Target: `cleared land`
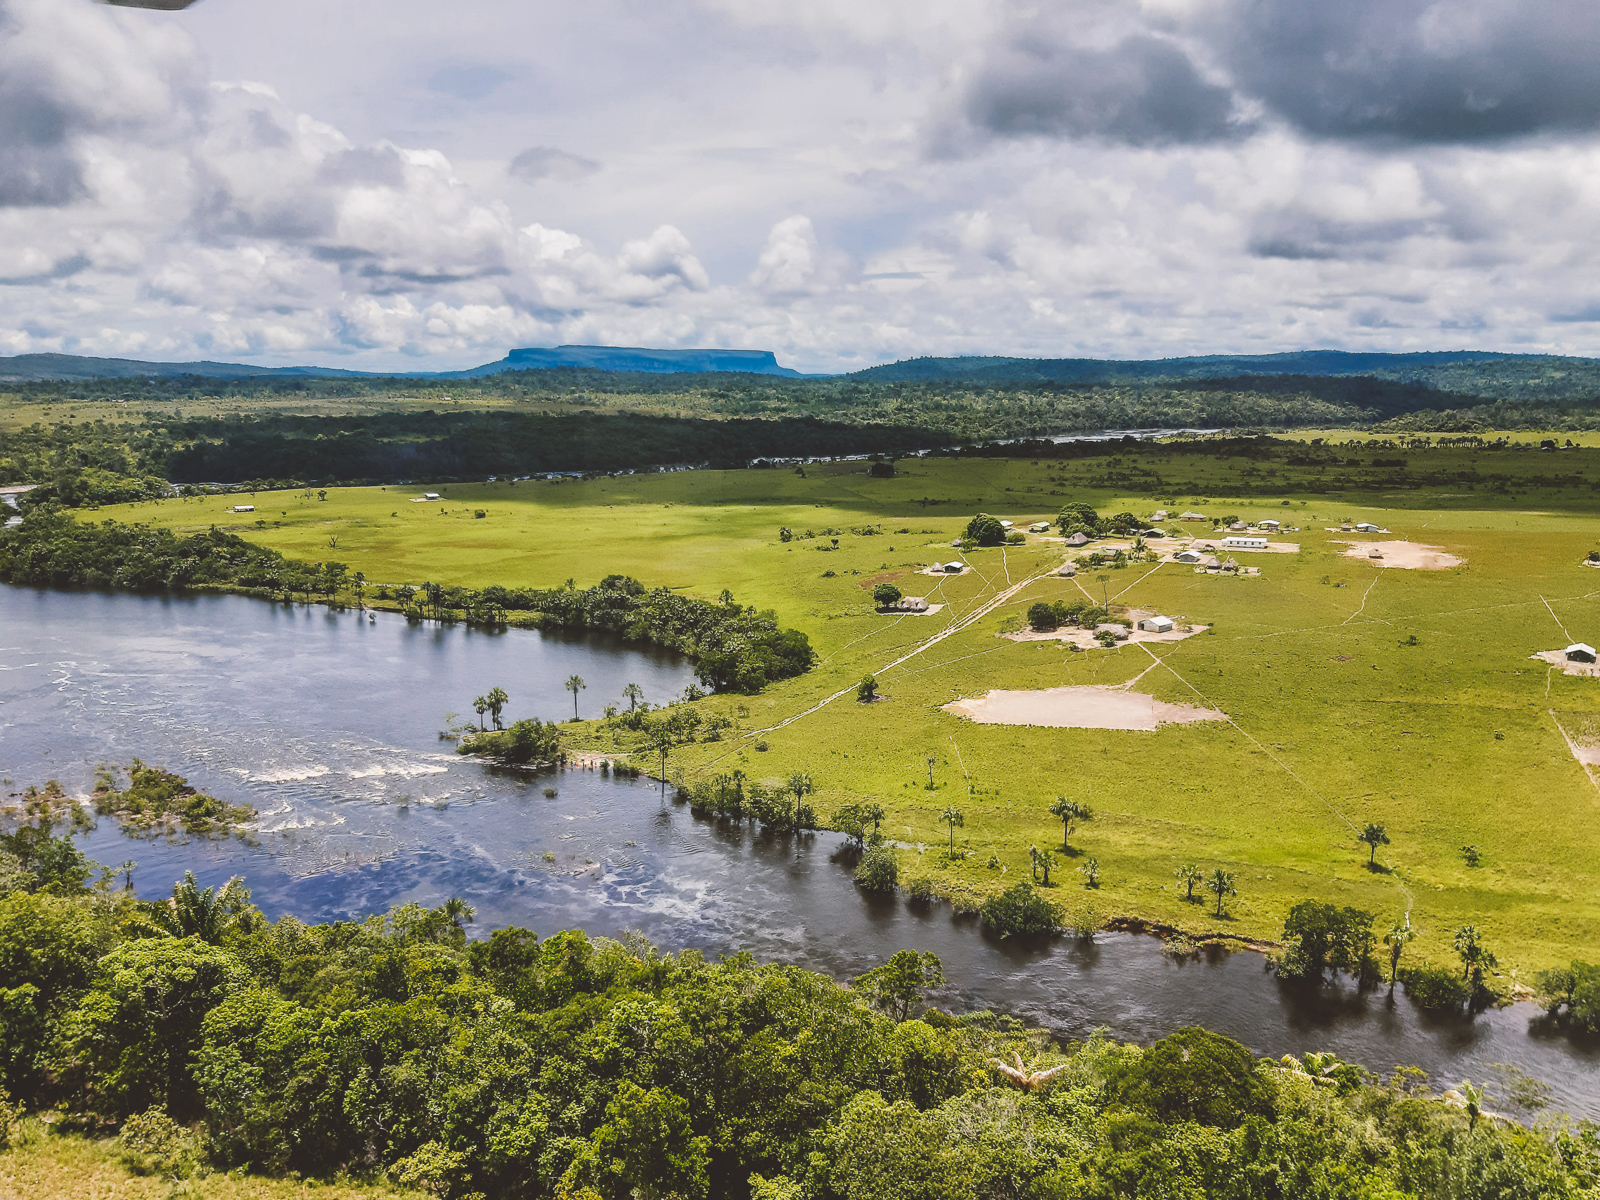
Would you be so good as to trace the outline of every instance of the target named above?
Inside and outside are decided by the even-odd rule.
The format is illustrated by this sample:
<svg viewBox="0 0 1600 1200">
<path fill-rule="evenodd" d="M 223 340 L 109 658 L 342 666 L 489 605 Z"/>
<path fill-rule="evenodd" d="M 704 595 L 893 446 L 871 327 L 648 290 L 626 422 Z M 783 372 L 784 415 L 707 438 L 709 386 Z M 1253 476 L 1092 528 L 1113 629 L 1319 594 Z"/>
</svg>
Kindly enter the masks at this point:
<svg viewBox="0 0 1600 1200">
<path fill-rule="evenodd" d="M 1448 570 L 1461 566 L 1465 560 L 1438 547 L 1405 541 L 1351 541 L 1343 554 L 1348 557 L 1364 561 L 1375 567 L 1437 571 Z M 1374 558 L 1372 551 L 1377 551 L 1379 557 Z"/>
<path fill-rule="evenodd" d="M 336 558 L 375 581 L 546 585 L 619 572 L 712 599 L 724 588 L 809 633 L 822 658 L 813 672 L 752 697 L 714 697 L 698 703 L 737 722 L 732 737 L 673 751 L 671 773 L 741 771 L 767 781 L 810 771 L 818 813 L 866 799 L 890 809 L 885 832 L 909 844 L 943 844 L 942 807 L 963 808 L 962 862 L 911 853 L 904 866 L 953 896 L 999 889 L 989 857 L 1025 874 L 1028 844 L 1059 845 L 1061 829 L 1046 808 L 1060 794 L 1091 803 L 1096 817 L 1074 832 L 1073 849 L 1100 859 L 1101 901 L 1110 911 L 1273 939 L 1290 904 L 1307 897 L 1373 909 L 1382 928 L 1408 910 L 1423 936 L 1409 953 L 1446 962 L 1454 928 L 1474 922 L 1506 965 L 1523 971 L 1591 954 L 1600 941 L 1600 796 L 1551 713 L 1600 714 L 1600 681 L 1554 673 L 1529 655 L 1572 640 L 1600 641 L 1600 576 L 1579 566 L 1600 532 L 1595 453 L 1416 457 L 1410 473 L 1371 467 L 1337 497 L 1300 491 L 1341 477 L 1267 462 L 1117 449 L 1100 458 L 1035 463 L 989 459 L 903 461 L 897 478 L 872 479 L 861 462 L 786 471 L 689 472 L 555 483 L 428 486 L 446 496 L 437 506 L 404 503 L 424 488 L 331 489 L 325 502 L 297 493 L 257 494 L 259 527 L 226 511 L 247 496 L 153 503 L 82 514 L 197 529 L 216 523 L 307 561 Z M 1299 525 L 1300 554 L 1263 556 L 1250 583 L 1166 565 L 1084 569 L 1075 580 L 1053 575 L 1065 552 L 1057 541 L 967 553 L 969 572 L 925 583 L 914 572 L 955 555 L 948 544 L 979 509 L 1023 524 L 1052 517 L 1069 498 L 1108 511 L 1194 510 Z M 1159 701 L 1227 712 L 1230 724 L 1165 725 L 1152 732 L 975 724 L 943 709 L 961 695 L 1124 684 L 1143 674 L 1137 689 Z M 1056 641 L 1009 641 L 1031 603 L 1085 596 L 1214 627 L 1180 642 L 1073 653 Z M 1368 520 L 1403 538 L 1443 545 L 1467 561 L 1454 571 L 1371 571 L 1323 527 Z M 1240 894 L 1221 923 L 1174 888 L 1173 869 L 1186 861 L 1235 871 Z M 861 580 L 899 574 L 945 611 L 926 621 L 885 620 Z M 1391 838 L 1373 872 L 1355 835 L 1366 821 L 1384 822 Z M 608 729 L 565 726 L 578 747 L 614 750 Z M 874 672 L 887 701 L 857 705 L 853 686 Z M 1454 481 L 1458 473 L 1511 470 L 1509 485 Z M 1552 460 L 1577 483 L 1546 491 Z M 512 693 L 511 715 L 520 717 L 517 680 L 483 680 Z M 1472 843 L 1483 864 L 1469 869 L 1459 849 Z M 1414 478 L 1426 468 L 1446 483 L 1424 488 Z"/>
<path fill-rule="evenodd" d="M 945 710 L 963 716 L 979 724 L 1021 725 L 1058 728 L 1095 729 L 1154 732 L 1162 725 L 1226 720 L 1226 714 L 1217 711 L 1158 701 L 1150 695 L 1104 686 L 1080 686 L 1028 691 L 993 690 L 979 698 L 959 700 L 944 706 Z"/>
</svg>

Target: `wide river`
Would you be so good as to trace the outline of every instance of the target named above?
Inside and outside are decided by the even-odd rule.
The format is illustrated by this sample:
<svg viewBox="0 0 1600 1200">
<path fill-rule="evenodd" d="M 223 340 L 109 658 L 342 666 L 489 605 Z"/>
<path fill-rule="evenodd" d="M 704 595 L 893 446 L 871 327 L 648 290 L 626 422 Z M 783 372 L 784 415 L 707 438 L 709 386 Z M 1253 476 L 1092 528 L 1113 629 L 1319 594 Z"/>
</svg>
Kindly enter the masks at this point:
<svg viewBox="0 0 1600 1200">
<path fill-rule="evenodd" d="M 1414 1063 L 1445 1087 L 1465 1078 L 1495 1082 L 1497 1064 L 1509 1064 L 1551 1085 L 1554 1109 L 1600 1118 L 1600 1050 L 1546 1030 L 1537 1010 L 1524 1003 L 1469 1019 L 1431 1019 L 1401 998 L 1326 989 L 1312 998 L 1277 983 L 1254 953 L 1220 954 L 1178 965 L 1151 938 L 1117 934 L 1029 949 L 993 941 L 945 908 L 866 898 L 852 886 L 837 834 L 780 838 L 693 816 L 647 780 L 619 782 L 592 771 L 511 772 L 458 757 L 439 735 L 452 711 L 472 720 L 471 699 L 498 685 L 511 695 L 506 717 L 571 715 L 567 677 L 582 675 L 579 711 L 593 717 L 634 681 L 654 704 L 678 695 L 694 676 L 684 659 L 595 638 L 565 639 L 518 631 L 497 634 L 227 597 L 171 598 L 0 589 L 0 771 L 8 792 L 56 778 L 74 794 L 88 794 L 97 765 L 140 758 L 184 775 L 204 791 L 255 806 L 262 816 L 249 840 L 132 840 L 104 820 L 83 845 L 101 863 L 138 862 L 133 881 L 141 897 L 161 898 L 186 868 L 210 885 L 243 874 L 263 912 L 315 921 L 360 917 L 412 899 L 431 906 L 458 895 L 477 907 L 477 933 L 512 922 L 545 933 L 571 927 L 609 936 L 637 930 L 664 948 L 696 947 L 713 954 L 740 950 L 850 978 L 905 947 L 937 952 L 950 982 L 941 1004 L 1006 1010 L 1075 1038 L 1103 1026 L 1116 1037 L 1148 1041 L 1185 1024 L 1206 1024 L 1270 1055 L 1328 1049 L 1377 1071 Z"/>
</svg>

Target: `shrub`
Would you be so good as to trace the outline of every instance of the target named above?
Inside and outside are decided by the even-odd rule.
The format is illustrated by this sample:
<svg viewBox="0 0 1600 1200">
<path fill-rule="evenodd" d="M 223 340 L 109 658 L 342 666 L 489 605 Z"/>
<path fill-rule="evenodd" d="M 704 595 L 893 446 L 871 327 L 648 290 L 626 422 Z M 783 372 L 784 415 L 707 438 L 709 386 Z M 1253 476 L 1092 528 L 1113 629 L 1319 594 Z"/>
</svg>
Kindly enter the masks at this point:
<svg viewBox="0 0 1600 1200">
<path fill-rule="evenodd" d="M 1023 532 L 1014 530 L 1007 533 L 1004 540 L 1006 545 L 1020 545 L 1026 543 L 1026 537 Z"/>
<path fill-rule="evenodd" d="M 524 719 L 516 722 L 507 730 L 472 733 L 458 746 L 457 753 L 495 758 L 511 763 L 522 764 L 553 761 L 559 753 L 559 730 L 555 722 L 545 723 L 537 719 Z"/>
<path fill-rule="evenodd" d="M 116 1142 L 119 1160 L 137 1175 L 158 1175 L 168 1178 L 186 1178 L 193 1173 L 200 1160 L 200 1142 L 193 1132 L 179 1125 L 158 1107 L 130 1117 L 124 1122 Z"/>
<path fill-rule="evenodd" d="M 896 472 L 892 463 L 878 462 L 871 465 L 868 472 L 870 476 L 878 478 L 886 478 L 893 477 Z"/>
<path fill-rule="evenodd" d="M 1001 937 L 1056 934 L 1062 929 L 1062 920 L 1056 908 L 1046 900 L 1027 882 L 1019 882 L 1003 893 L 987 900 L 979 911 L 985 928 Z"/>
<path fill-rule="evenodd" d="M 1420 1007 L 1433 1010 L 1458 1009 L 1464 1008 L 1471 998 L 1471 990 L 1466 981 L 1453 971 L 1431 966 L 1416 966 L 1401 972 L 1401 979 L 1406 995 Z"/>
<path fill-rule="evenodd" d="M 869 674 L 862 679 L 858 685 L 856 692 L 858 701 L 865 703 L 877 699 L 877 685 L 875 676 Z"/>
<path fill-rule="evenodd" d="M 934 891 L 932 879 L 927 876 L 921 876 L 908 882 L 905 889 L 908 899 L 921 903 L 929 903 L 934 897 Z"/>
<path fill-rule="evenodd" d="M 890 846 L 880 845 L 869 848 L 864 854 L 854 874 L 854 882 L 866 891 L 889 892 L 894 890 L 898 882 L 898 860 L 895 851 Z"/>
<path fill-rule="evenodd" d="M 13 1104 L 10 1100 L 9 1094 L 0 1087 L 0 1151 L 8 1149 L 16 1135 L 23 1107 L 20 1103 Z"/>
</svg>

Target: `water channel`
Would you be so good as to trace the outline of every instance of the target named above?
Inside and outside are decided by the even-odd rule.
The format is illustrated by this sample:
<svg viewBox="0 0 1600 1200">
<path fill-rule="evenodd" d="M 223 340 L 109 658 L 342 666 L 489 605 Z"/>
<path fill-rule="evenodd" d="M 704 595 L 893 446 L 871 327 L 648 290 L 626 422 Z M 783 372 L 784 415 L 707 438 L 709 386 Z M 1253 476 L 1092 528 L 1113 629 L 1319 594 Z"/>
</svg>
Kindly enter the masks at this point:
<svg viewBox="0 0 1600 1200">
<path fill-rule="evenodd" d="M 1153 938 L 1116 934 L 1031 948 L 995 942 L 945 908 L 866 898 L 854 888 L 837 834 L 776 837 L 694 816 L 647 780 L 618 781 L 591 771 L 509 771 L 457 757 L 439 734 L 450 711 L 471 715 L 471 698 L 499 685 L 511 695 L 507 716 L 570 716 L 569 674 L 584 676 L 579 711 L 593 717 L 634 681 L 655 704 L 679 695 L 693 673 L 683 658 L 601 639 L 559 638 L 515 630 L 499 634 L 225 597 L 174 598 L 0 589 L 0 768 L 8 793 L 53 778 L 80 796 L 91 789 L 97 764 L 141 758 L 187 776 L 199 788 L 260 810 L 258 828 L 249 840 L 130 840 L 106 820 L 83 838 L 85 851 L 105 864 L 136 860 L 135 887 L 144 898 L 161 898 L 186 868 L 210 885 L 241 873 L 268 916 L 291 913 L 310 921 L 360 917 L 412 899 L 433 906 L 456 894 L 476 906 L 478 932 L 513 923 L 541 932 L 580 927 L 605 936 L 637 930 L 664 948 L 695 947 L 712 954 L 743 950 L 848 978 L 906 947 L 937 952 L 951 983 L 940 1004 L 1006 1010 L 1074 1038 L 1105 1026 L 1116 1037 L 1148 1041 L 1187 1023 L 1206 1024 L 1270 1055 L 1328 1049 L 1377 1071 L 1414 1063 L 1443 1085 L 1495 1077 L 1494 1064 L 1509 1064 L 1551 1085 L 1554 1109 L 1600 1118 L 1600 1050 L 1545 1029 L 1536 1009 L 1524 1003 L 1469 1019 L 1437 1019 L 1379 993 L 1325 990 L 1311 998 L 1277 983 L 1250 952 L 1174 962 Z"/>
</svg>

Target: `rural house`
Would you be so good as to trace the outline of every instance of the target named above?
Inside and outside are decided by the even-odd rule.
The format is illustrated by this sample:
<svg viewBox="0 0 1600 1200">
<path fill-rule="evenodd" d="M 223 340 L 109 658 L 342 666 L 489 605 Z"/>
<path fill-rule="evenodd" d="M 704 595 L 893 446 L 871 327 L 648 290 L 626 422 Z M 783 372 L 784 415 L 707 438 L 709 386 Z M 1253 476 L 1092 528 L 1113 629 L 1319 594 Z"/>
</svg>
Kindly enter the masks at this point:
<svg viewBox="0 0 1600 1200">
<path fill-rule="evenodd" d="M 1168 633 L 1172 631 L 1175 623 L 1168 617 L 1159 615 L 1143 618 L 1137 623 L 1140 631 L 1155 633 Z"/>
<path fill-rule="evenodd" d="M 1270 543 L 1265 536 L 1245 535 L 1239 536 L 1228 536 L 1223 539 L 1224 547 L 1230 549 L 1257 550 L 1266 549 Z"/>
<path fill-rule="evenodd" d="M 1597 657 L 1597 653 L 1594 647 L 1584 643 L 1576 643 L 1567 647 L 1564 652 L 1565 660 L 1572 662 L 1595 663 Z"/>
</svg>

